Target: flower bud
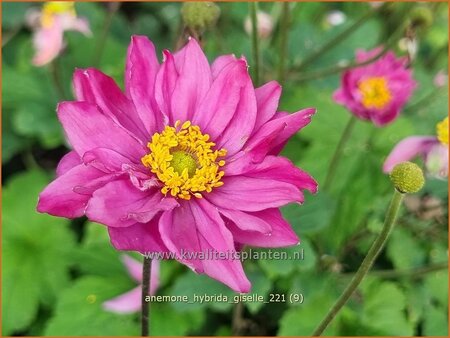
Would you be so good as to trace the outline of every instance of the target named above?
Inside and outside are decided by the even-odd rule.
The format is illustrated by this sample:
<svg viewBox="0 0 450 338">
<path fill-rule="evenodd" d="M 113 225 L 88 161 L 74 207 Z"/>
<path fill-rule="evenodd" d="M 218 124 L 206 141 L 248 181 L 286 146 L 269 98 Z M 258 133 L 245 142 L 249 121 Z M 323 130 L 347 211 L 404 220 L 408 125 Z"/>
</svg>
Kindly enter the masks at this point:
<svg viewBox="0 0 450 338">
<path fill-rule="evenodd" d="M 423 186 L 425 182 L 423 172 L 419 166 L 414 163 L 410 162 L 402 162 L 395 166 L 390 174 L 391 181 L 393 182 L 395 187 L 399 192 L 404 193 L 414 193 L 420 190 Z"/>
<path fill-rule="evenodd" d="M 268 38 L 271 34 L 273 30 L 273 21 L 272 17 L 268 14 L 264 12 L 258 10 L 257 15 L 257 29 L 258 37 L 263 39 Z M 244 28 L 247 34 L 251 36 L 252 30 L 252 25 L 250 17 L 247 17 L 244 23 Z"/>
<path fill-rule="evenodd" d="M 187 27 L 194 31 L 201 32 L 210 27 L 214 26 L 220 14 L 220 9 L 217 5 L 212 2 L 184 2 L 181 10 L 183 21 Z"/>
<path fill-rule="evenodd" d="M 414 27 L 419 29 L 424 28 L 430 27 L 433 21 L 433 14 L 431 10 L 426 6 L 417 6 L 412 10 L 410 15 L 411 25 Z"/>
</svg>

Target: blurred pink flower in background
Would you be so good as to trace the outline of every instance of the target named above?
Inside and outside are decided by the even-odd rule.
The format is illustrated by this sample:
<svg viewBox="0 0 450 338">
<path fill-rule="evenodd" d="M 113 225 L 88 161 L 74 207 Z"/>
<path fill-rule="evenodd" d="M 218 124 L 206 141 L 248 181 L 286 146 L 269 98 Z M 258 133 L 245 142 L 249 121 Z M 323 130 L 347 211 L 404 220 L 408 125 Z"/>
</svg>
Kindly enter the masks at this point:
<svg viewBox="0 0 450 338">
<path fill-rule="evenodd" d="M 413 136 L 405 138 L 396 145 L 385 161 L 383 167 L 383 171 L 387 173 L 391 172 L 395 165 L 402 162 L 410 160 L 418 156 L 423 158 L 428 175 L 439 178 L 444 178 L 448 177 L 448 148 L 449 142 L 448 127 L 448 117 L 437 124 L 437 136 Z"/>
<path fill-rule="evenodd" d="M 265 39 L 269 37 L 272 33 L 273 29 L 273 21 L 272 16 L 267 13 L 262 11 L 258 11 L 257 14 L 257 29 L 258 35 L 261 39 Z M 249 35 L 251 35 L 252 31 L 252 26 L 250 17 L 249 16 L 245 19 L 244 26 L 245 32 Z"/>
<path fill-rule="evenodd" d="M 135 281 L 139 283 L 139 286 L 126 293 L 125 293 L 103 303 L 104 310 L 105 309 L 112 312 L 121 313 L 133 313 L 141 310 L 142 294 L 142 277 L 143 264 L 127 255 L 123 255 L 122 260 L 129 274 Z M 159 277 L 160 273 L 160 261 L 153 259 L 151 263 L 150 288 L 150 295 L 154 295 L 159 287 L 160 281 Z"/>
<path fill-rule="evenodd" d="M 440 72 L 437 72 L 433 80 L 434 85 L 439 88 L 446 86 L 448 82 L 448 74 L 442 70 L 438 71 Z"/>
<path fill-rule="evenodd" d="M 87 36 L 91 36 L 89 25 L 86 19 L 77 17 L 74 5 L 74 2 L 47 2 L 42 5 L 42 11 L 33 10 L 27 14 L 27 21 L 34 31 L 33 40 L 34 47 L 36 51 L 32 61 L 35 66 L 42 66 L 47 64 L 57 57 L 64 47 L 63 35 L 65 31 L 72 30 L 80 32 Z"/>
<path fill-rule="evenodd" d="M 144 36 L 133 36 L 129 47 L 125 73 L 125 95 L 112 79 L 96 69 L 75 70 L 74 87 L 77 101 L 59 103 L 58 117 L 74 150 L 62 158 L 56 170 L 57 177 L 39 196 L 38 211 L 61 217 L 74 218 L 86 215 L 89 219 L 107 225 L 113 247 L 119 250 L 170 253 L 197 273 L 204 273 L 239 292 L 248 292 L 251 286 L 240 261 L 232 254 L 244 244 L 260 247 L 281 247 L 299 244 L 297 236 L 278 208 L 290 203 L 304 203 L 303 190 L 317 192 L 317 184 L 313 178 L 279 153 L 292 135 L 310 123 L 315 108 L 303 109 L 291 114 L 277 111 L 282 88 L 275 80 L 255 89 L 249 75 L 247 60 L 229 55 L 219 56 L 211 66 L 195 38 L 174 55 L 165 49 L 162 65 L 158 61 L 153 43 Z M 220 258 L 204 257 L 209 251 L 227 256 Z"/>
<path fill-rule="evenodd" d="M 343 75 L 341 81 L 341 87 L 334 93 L 333 98 L 336 102 L 343 105 L 357 117 L 364 120 L 370 120 L 377 126 L 383 126 L 395 120 L 398 116 L 401 110 L 410 97 L 416 86 L 416 82 L 412 79 L 412 71 L 406 68 L 407 58 L 396 58 L 394 52 L 389 52 L 372 63 L 348 70 Z M 356 52 L 356 59 L 358 63 L 366 61 L 378 54 L 382 48 L 378 48 L 368 52 L 360 50 Z"/>
</svg>

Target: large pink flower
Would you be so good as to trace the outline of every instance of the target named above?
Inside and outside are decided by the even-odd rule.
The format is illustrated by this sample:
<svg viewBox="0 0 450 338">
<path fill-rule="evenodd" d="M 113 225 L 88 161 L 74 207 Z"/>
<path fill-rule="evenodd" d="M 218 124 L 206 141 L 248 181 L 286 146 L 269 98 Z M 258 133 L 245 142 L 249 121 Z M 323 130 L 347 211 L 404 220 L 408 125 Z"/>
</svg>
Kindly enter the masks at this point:
<svg viewBox="0 0 450 338">
<path fill-rule="evenodd" d="M 410 97 L 417 83 L 413 80 L 411 70 L 406 68 L 406 58 L 401 58 L 397 59 L 392 51 L 388 53 L 373 63 L 355 68 L 344 72 L 341 82 L 341 87 L 334 93 L 333 98 L 336 102 L 343 105 L 356 116 L 361 119 L 372 121 L 375 125 L 380 126 L 386 125 L 396 119 L 403 107 Z M 356 56 L 356 60 L 360 63 L 368 60 L 378 54 L 382 49 L 378 48 L 368 52 L 357 51 Z"/>
<path fill-rule="evenodd" d="M 38 211 L 69 218 L 85 215 L 91 220 L 107 225 L 113 247 L 122 250 L 134 250 L 143 253 L 153 252 L 172 253 L 182 262 L 198 273 L 205 273 L 239 292 L 248 292 L 251 287 L 240 262 L 229 254 L 244 244 L 263 247 L 295 246 L 299 240 L 277 208 L 292 202 L 303 203 L 303 188 L 315 193 L 318 185 L 311 177 L 287 159 L 278 155 L 290 136 L 309 123 L 315 110 L 310 108 L 291 114 L 276 111 L 281 91 L 279 83 L 271 82 L 255 89 L 249 76 L 247 60 L 229 55 L 218 57 L 211 66 L 196 41 L 192 38 L 183 49 L 174 54 L 164 50 L 164 62 L 159 64 L 153 44 L 145 37 L 134 36 L 128 50 L 125 78 L 125 95 L 112 79 L 95 69 L 77 70 L 74 76 L 74 84 L 77 101 L 59 103 L 58 116 L 74 149 L 63 158 L 57 168 L 57 178 L 40 195 Z M 225 259 L 205 259 L 204 252 L 225 253 Z"/>
</svg>

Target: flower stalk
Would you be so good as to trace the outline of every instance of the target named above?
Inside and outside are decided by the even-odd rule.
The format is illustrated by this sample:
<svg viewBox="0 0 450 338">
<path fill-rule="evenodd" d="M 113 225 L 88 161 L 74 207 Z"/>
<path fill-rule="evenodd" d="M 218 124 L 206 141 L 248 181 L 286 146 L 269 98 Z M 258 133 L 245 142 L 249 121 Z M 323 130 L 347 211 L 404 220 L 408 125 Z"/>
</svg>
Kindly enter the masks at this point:
<svg viewBox="0 0 450 338">
<path fill-rule="evenodd" d="M 260 66 L 259 43 L 258 38 L 257 19 L 258 3 L 255 1 L 249 3 L 250 9 L 250 15 L 252 27 L 251 37 L 252 39 L 252 52 L 254 68 L 253 77 L 254 75 L 254 82 L 257 86 L 259 84 Z"/>
<path fill-rule="evenodd" d="M 391 232 L 394 227 L 399 209 L 400 209 L 404 194 L 395 189 L 390 205 L 388 209 L 383 228 L 381 232 L 376 239 L 350 283 L 340 297 L 326 315 L 322 321 L 314 331 L 312 336 L 320 336 L 325 330 L 341 309 L 347 302 L 351 296 L 355 291 L 372 266 L 381 251 L 384 247 Z"/>
<path fill-rule="evenodd" d="M 146 298 L 150 293 L 150 286 L 151 264 L 152 259 L 144 256 L 143 269 L 142 299 L 141 320 L 141 334 L 143 337 L 150 336 L 149 324 L 150 314 L 150 302 L 146 302 Z"/>
<path fill-rule="evenodd" d="M 334 47 L 338 45 L 355 31 L 366 22 L 370 18 L 380 11 L 383 6 L 372 9 L 365 13 L 357 20 L 347 28 L 324 44 L 309 55 L 304 58 L 303 62 L 299 65 L 298 70 L 301 70 L 316 60 L 325 53 L 330 51 Z"/>
<path fill-rule="evenodd" d="M 288 43 L 289 19 L 289 8 L 290 2 L 284 2 L 280 5 L 282 5 L 282 19 L 280 23 L 280 41 L 279 56 L 278 79 L 279 83 L 282 85 L 285 79 L 286 69 L 285 71 L 286 65 L 286 59 Z"/>
<path fill-rule="evenodd" d="M 344 149 L 344 147 L 351 135 L 356 121 L 356 119 L 353 115 L 348 122 L 342 134 L 335 151 L 329 165 L 326 177 L 324 183 L 324 190 L 327 191 L 330 187 L 336 173 L 337 168 Z"/>
</svg>

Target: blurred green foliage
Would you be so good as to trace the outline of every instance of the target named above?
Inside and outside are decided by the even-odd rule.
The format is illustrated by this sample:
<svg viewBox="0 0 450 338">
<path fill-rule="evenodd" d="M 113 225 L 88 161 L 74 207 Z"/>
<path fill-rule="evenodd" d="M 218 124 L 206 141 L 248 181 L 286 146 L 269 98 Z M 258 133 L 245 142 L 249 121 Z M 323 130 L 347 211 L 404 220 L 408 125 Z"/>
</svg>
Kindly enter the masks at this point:
<svg viewBox="0 0 450 338">
<path fill-rule="evenodd" d="M 51 66 L 36 68 L 31 63 L 33 51 L 31 33 L 25 22 L 26 12 L 38 3 L 2 3 L 3 62 L 2 67 L 2 156 L 3 164 L 2 227 L 2 335 L 139 335 L 138 314 L 120 315 L 104 311 L 103 302 L 135 287 L 120 261 L 120 253 L 111 248 L 105 227 L 82 220 L 71 221 L 39 214 L 35 210 L 38 194 L 52 177 L 57 163 L 68 147 L 55 113 L 57 101 L 72 100 L 71 77 L 74 69 L 95 66 L 111 76 L 122 86 L 127 44 L 132 34 L 144 34 L 154 41 L 158 51 L 175 48 L 183 27 L 180 21 L 180 3 L 125 3 L 111 16 L 111 4 L 76 3 L 77 13 L 89 20 L 94 35 L 91 39 L 73 31 L 65 33 L 66 49 Z M 431 25 L 416 30 L 418 51 L 412 67 L 419 86 L 404 113 L 395 123 L 381 129 L 360 121 L 346 146 L 332 191 L 306 196 L 305 206 L 289 205 L 282 211 L 301 238 L 305 261 L 246 261 L 245 269 L 253 285 L 252 291 L 267 298 L 270 293 L 304 294 L 304 304 L 254 302 L 244 304 L 240 319 L 244 325 L 241 334 L 262 335 L 309 335 L 325 314 L 359 265 L 374 237 L 380 230 L 392 188 L 381 168 L 384 158 L 398 141 L 411 134 L 432 135 L 437 121 L 447 115 L 448 87 L 439 90 L 432 81 L 439 70 L 447 72 L 448 24 L 448 3 L 413 4 L 413 8 L 426 6 L 434 18 Z M 326 332 L 330 335 L 448 335 L 448 276 L 445 268 L 422 273 L 415 269 L 447 263 L 447 236 L 448 199 L 447 182 L 429 179 L 424 190 L 410 199 L 387 246 L 369 277 Z M 290 141 L 282 153 L 322 182 L 337 142 L 350 115 L 344 108 L 335 104 L 330 96 L 340 81 L 338 73 L 304 82 L 295 80 L 303 59 L 352 25 L 372 7 L 364 3 L 290 3 L 287 78 L 283 86 L 281 111 L 294 111 L 306 107 L 317 107 L 312 123 Z M 152 335 L 231 335 L 236 304 L 214 302 L 210 303 L 152 303 Z M 352 60 L 356 48 L 370 49 L 386 42 L 398 24 L 397 20 L 407 9 L 408 4 L 392 3 L 361 25 L 349 36 L 313 60 L 302 72 L 308 73 Z M 244 30 L 244 21 L 248 14 L 248 3 L 220 3 L 221 15 L 216 27 L 207 31 L 203 37 L 204 49 L 210 61 L 221 54 L 246 55 L 252 67 L 251 40 Z M 235 295 L 227 287 L 205 276 L 198 276 L 177 262 L 163 261 L 160 295 L 209 294 Z M 261 3 L 260 8 L 273 16 L 275 23 L 272 36 L 261 41 L 264 80 L 276 79 L 280 52 L 279 24 L 281 20 L 281 3 Z M 333 27 L 326 19 L 332 10 L 342 11 L 346 18 L 344 23 Z M 106 37 L 103 51 L 99 46 L 104 32 Z M 435 201 L 430 211 L 426 205 L 431 198 Z M 299 248 L 279 249 L 290 253 Z M 405 54 L 397 45 L 393 48 L 400 54 Z M 104 31 L 110 17 L 112 25 Z"/>
</svg>

